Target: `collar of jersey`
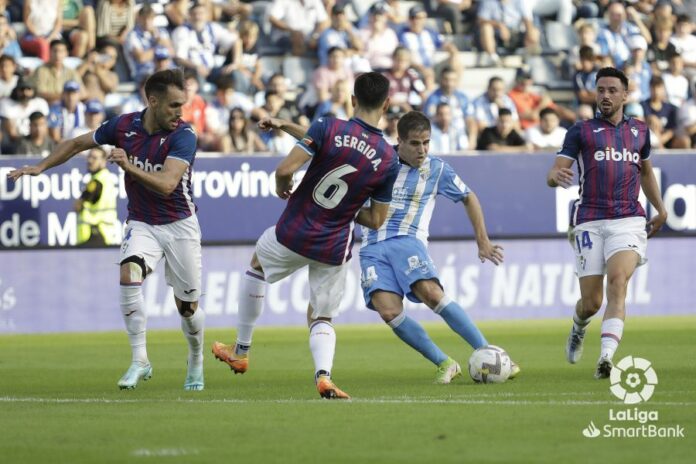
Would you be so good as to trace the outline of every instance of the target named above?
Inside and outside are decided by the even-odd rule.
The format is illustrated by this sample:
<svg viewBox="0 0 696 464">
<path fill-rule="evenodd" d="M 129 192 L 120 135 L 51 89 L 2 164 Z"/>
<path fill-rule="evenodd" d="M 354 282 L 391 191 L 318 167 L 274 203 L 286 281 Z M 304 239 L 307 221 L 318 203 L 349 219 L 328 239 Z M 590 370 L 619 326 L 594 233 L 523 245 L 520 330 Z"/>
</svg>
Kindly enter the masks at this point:
<svg viewBox="0 0 696 464">
<path fill-rule="evenodd" d="M 624 113 L 622 116 L 622 120 L 615 126 L 608 120 L 602 116 L 601 111 L 596 111 L 595 116 L 596 119 L 603 121 L 615 127 L 617 127 L 621 124 L 629 121 L 630 117 L 628 116 Z"/>
<path fill-rule="evenodd" d="M 382 130 L 368 124 L 362 120 L 356 117 L 352 117 L 354 118 L 350 118 L 350 120 L 355 122 L 366 129 L 379 135 L 383 135 Z"/>
</svg>

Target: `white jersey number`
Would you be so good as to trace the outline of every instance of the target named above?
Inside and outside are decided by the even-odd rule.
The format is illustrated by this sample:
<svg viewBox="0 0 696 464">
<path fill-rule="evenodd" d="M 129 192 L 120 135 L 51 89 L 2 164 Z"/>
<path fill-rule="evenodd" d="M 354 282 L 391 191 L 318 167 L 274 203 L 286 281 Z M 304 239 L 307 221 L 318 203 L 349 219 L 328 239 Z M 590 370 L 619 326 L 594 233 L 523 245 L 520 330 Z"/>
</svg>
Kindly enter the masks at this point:
<svg viewBox="0 0 696 464">
<path fill-rule="evenodd" d="M 333 209 L 339 204 L 346 194 L 348 190 L 348 184 L 340 178 L 357 171 L 355 167 L 345 164 L 327 173 L 315 187 L 313 191 L 313 198 L 316 203 L 326 209 Z"/>
</svg>

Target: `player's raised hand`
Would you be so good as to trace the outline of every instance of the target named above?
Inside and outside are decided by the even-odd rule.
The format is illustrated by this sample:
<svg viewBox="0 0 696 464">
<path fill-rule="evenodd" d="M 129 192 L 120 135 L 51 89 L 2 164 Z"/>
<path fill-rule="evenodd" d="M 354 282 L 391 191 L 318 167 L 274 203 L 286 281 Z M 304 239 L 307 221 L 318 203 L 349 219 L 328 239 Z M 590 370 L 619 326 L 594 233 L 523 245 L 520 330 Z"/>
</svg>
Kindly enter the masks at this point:
<svg viewBox="0 0 696 464">
<path fill-rule="evenodd" d="M 574 174 L 572 169 L 568 168 L 559 168 L 554 171 L 552 178 L 555 183 L 559 186 L 564 188 L 568 188 L 572 183 Z"/>
<path fill-rule="evenodd" d="M 16 181 L 24 175 L 35 176 L 41 173 L 43 171 L 39 167 L 35 166 L 23 166 L 22 168 L 16 169 L 9 172 L 7 176 L 10 180 Z"/>
<path fill-rule="evenodd" d="M 118 148 L 113 148 L 107 158 L 109 162 L 116 164 L 120 167 L 125 170 L 126 165 L 129 163 L 127 154 L 124 149 Z"/>
<path fill-rule="evenodd" d="M 650 238 L 656 234 L 664 224 L 667 218 L 667 212 L 662 213 L 657 215 L 652 218 L 648 222 L 646 226 L 647 232 L 647 237 Z"/>
<path fill-rule="evenodd" d="M 487 259 L 497 266 L 503 262 L 504 258 L 503 247 L 499 245 L 490 243 L 488 240 L 486 243 L 479 246 L 478 256 L 482 263 Z"/>
</svg>

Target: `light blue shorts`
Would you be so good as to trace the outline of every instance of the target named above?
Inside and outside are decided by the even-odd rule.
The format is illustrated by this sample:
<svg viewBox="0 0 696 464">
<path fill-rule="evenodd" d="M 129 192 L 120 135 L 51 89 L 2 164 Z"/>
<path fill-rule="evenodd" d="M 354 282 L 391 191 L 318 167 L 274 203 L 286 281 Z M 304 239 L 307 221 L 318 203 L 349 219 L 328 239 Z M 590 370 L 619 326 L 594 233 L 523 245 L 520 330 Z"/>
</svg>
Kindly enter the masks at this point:
<svg viewBox="0 0 696 464">
<path fill-rule="evenodd" d="M 417 303 L 421 302 L 412 291 L 412 287 L 417 281 L 433 279 L 440 284 L 435 266 L 427 252 L 426 246 L 417 238 L 410 236 L 399 236 L 366 246 L 360 250 L 361 279 L 364 298 L 368 308 L 374 309 L 371 300 L 372 293 L 379 290 L 391 292 L 406 297 L 410 300 Z"/>
</svg>

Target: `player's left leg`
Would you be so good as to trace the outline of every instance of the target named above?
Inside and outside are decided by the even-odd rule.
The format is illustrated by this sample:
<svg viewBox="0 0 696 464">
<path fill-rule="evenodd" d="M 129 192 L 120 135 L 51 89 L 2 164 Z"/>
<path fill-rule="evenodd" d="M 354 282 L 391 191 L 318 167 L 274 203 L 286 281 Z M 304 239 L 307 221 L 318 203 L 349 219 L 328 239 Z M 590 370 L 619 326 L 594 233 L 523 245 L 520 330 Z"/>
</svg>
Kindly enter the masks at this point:
<svg viewBox="0 0 696 464">
<path fill-rule="evenodd" d="M 347 263 L 336 266 L 311 261 L 309 265 L 310 304 L 308 308 L 309 338 L 309 344 L 315 366 L 315 383 L 320 396 L 327 399 L 350 399 L 349 395 L 336 387 L 331 378 L 336 342 L 336 334 L 331 320 L 338 312 L 344 291 L 347 268 Z"/>
<path fill-rule="evenodd" d="M 191 391 L 199 391 L 204 389 L 203 361 L 203 351 L 205 316 L 203 310 L 198 303 L 201 293 L 201 280 L 202 264 L 200 236 L 200 231 L 196 217 L 192 217 L 168 224 L 162 237 L 165 262 L 165 277 L 168 284 L 173 288 L 176 306 L 181 317 L 181 328 L 188 345 L 187 372 L 184 384 L 184 390 Z"/>
<path fill-rule="evenodd" d="M 623 334 L 625 315 L 625 302 L 628 283 L 639 261 L 639 257 L 634 251 L 622 251 L 613 255 L 607 263 L 607 305 L 601 327 L 601 351 L 597 366 L 595 378 L 607 378 L 613 366 L 612 360 L 620 342 Z"/>
<path fill-rule="evenodd" d="M 604 253 L 605 253 L 607 281 L 606 287 L 607 303 L 601 329 L 601 352 L 594 378 L 608 378 L 613 367 L 612 360 L 622 337 L 626 310 L 625 303 L 628 283 L 636 268 L 646 262 L 647 234 L 645 230 L 645 219 L 641 217 L 631 217 L 608 221 Z"/>
</svg>

